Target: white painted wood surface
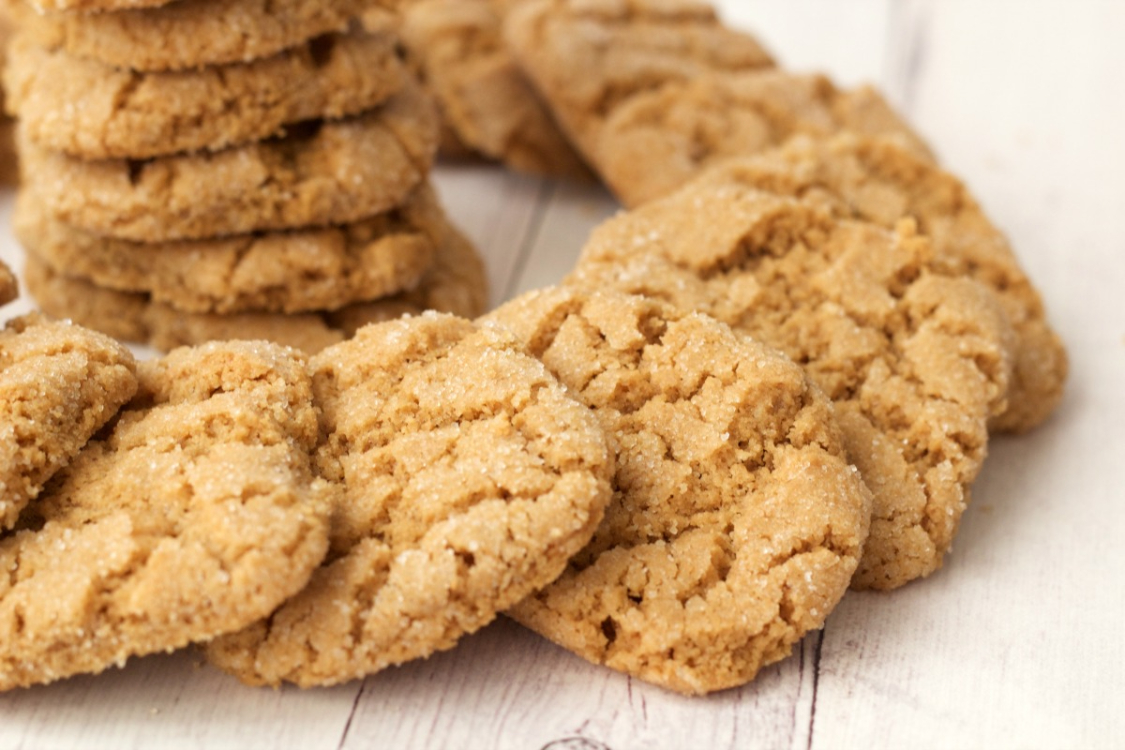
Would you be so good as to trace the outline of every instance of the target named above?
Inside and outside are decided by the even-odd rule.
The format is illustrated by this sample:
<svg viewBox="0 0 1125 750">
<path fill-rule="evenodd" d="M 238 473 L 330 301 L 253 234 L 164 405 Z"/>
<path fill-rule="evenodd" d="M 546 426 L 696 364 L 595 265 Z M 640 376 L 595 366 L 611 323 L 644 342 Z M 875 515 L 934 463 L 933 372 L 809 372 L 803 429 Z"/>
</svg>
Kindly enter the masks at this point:
<svg viewBox="0 0 1125 750">
<path fill-rule="evenodd" d="M 588 664 L 503 620 L 449 652 L 331 690 L 250 690 L 203 665 L 191 652 L 134 660 L 121 670 L 0 696 L 0 748 L 537 748 L 571 738 L 552 747 L 669 748 L 1093 748 L 1125 746 L 1125 648 L 1119 631 L 1125 615 L 1125 142 L 1125 3 L 1120 0 L 728 0 L 720 3 L 729 21 L 755 30 L 790 68 L 828 70 L 840 83 L 877 82 L 930 140 L 947 166 L 963 176 L 1011 238 L 1071 351 L 1072 375 L 1066 400 L 1052 421 L 1027 437 L 996 439 L 951 558 L 940 573 L 891 594 L 849 594 L 823 630 L 747 687 L 700 699 L 683 698 Z M 616 208 L 604 191 L 509 175 L 488 167 L 443 167 L 436 178 L 449 210 L 487 255 L 495 300 L 556 280 L 568 270 L 588 230 Z M 11 194 L 0 195 L 0 255 L 18 266 L 20 253 L 8 231 Z M 26 309 L 23 300 L 2 310 L 5 318 Z"/>
</svg>

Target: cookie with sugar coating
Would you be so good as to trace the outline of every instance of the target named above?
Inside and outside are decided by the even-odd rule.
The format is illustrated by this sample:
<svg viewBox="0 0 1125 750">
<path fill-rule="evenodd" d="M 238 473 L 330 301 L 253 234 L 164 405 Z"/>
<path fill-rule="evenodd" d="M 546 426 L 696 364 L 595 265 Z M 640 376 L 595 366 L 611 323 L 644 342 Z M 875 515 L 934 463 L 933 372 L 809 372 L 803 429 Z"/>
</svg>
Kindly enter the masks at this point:
<svg viewBox="0 0 1125 750">
<path fill-rule="evenodd" d="M 81 279 L 61 275 L 33 255 L 28 255 L 24 276 L 29 291 L 41 307 L 54 316 L 70 318 L 122 340 L 144 343 L 162 350 L 214 340 L 265 339 L 313 353 L 344 340 L 365 325 L 431 309 L 469 317 L 483 313 L 488 301 L 488 284 L 484 265 L 472 244 L 451 225 L 441 227 L 435 262 L 415 288 L 375 300 L 350 304 L 337 310 L 288 314 L 264 312 L 218 313 L 186 313 L 152 300 L 145 294 L 108 290 Z"/>
<path fill-rule="evenodd" d="M 357 28 L 345 33 L 325 35 L 263 59 L 184 71 L 147 73 L 73 56 L 60 50 L 42 47 L 23 34 L 13 44 L 4 77 L 8 109 L 20 118 L 25 135 L 40 147 L 83 159 L 144 159 L 182 152 L 218 150 L 276 136 L 291 124 L 314 119 L 338 119 L 376 107 L 403 88 L 406 72 L 395 51 L 395 38 L 389 34 L 369 34 Z"/>
<path fill-rule="evenodd" d="M 591 411 L 574 400 L 541 363 L 529 356 L 511 334 L 451 316 L 431 313 L 362 328 L 353 339 L 325 350 L 311 360 L 316 403 L 322 414 L 316 459 L 319 472 L 344 488 L 333 515 L 330 553 L 306 589 L 260 623 L 211 643 L 206 650 L 210 661 L 251 684 L 295 683 L 304 686 L 340 683 L 453 646 L 459 637 L 483 627 L 501 611 L 556 578 L 597 527 L 609 498 L 613 459 Z"/>
<path fill-rule="evenodd" d="M 87 444 L 65 469 L 57 473 L 14 529 L 0 537 L 0 563 L 8 573 L 0 584 L 0 690 L 56 680 L 74 674 L 99 672 L 132 656 L 177 648 L 246 626 L 298 591 L 325 555 L 332 485 L 314 477 L 310 458 L 317 440 L 317 418 L 304 358 L 291 350 L 260 342 L 236 342 L 184 349 L 138 366 L 139 390 L 104 434 Z"/>
<path fill-rule="evenodd" d="M 561 287 L 531 292 L 501 306 L 483 319 L 509 328 L 594 412 L 618 453 L 613 499 L 592 542 L 572 558 L 563 576 L 516 606 L 507 614 L 586 659 L 684 693 L 699 694 L 736 686 L 751 680 L 762 667 L 785 657 L 808 630 L 820 628 L 847 588 L 860 557 L 869 522 L 871 496 L 848 461 L 830 402 L 796 365 L 776 351 L 737 333 L 712 318 L 649 299 Z"/>
<path fill-rule="evenodd" d="M 890 227 L 905 216 L 914 218 L 933 244 L 935 259 L 953 273 L 971 276 L 992 290 L 1007 314 L 1017 337 L 1008 408 L 991 419 L 990 428 L 1016 432 L 1030 430 L 1049 416 L 1062 398 L 1068 367 L 1065 346 L 1048 321 L 1042 299 L 1020 264 L 1007 238 L 990 221 L 975 198 L 958 178 L 934 165 L 899 138 L 863 136 L 851 133 L 828 139 L 798 138 L 781 148 L 753 157 L 732 160 L 704 173 L 699 180 L 715 184 L 738 184 L 802 198 L 826 206 L 832 213 L 843 218 L 857 218 Z"/>
<path fill-rule="evenodd" d="M 125 347 L 101 334 L 64 321 L 52 321 L 36 313 L 11 320 L 0 331 L 0 531 L 13 527 L 22 512 L 54 474 L 67 465 L 93 435 L 114 417 L 120 407 L 132 398 L 137 388 L 134 358 Z"/>
<path fill-rule="evenodd" d="M 357 221 L 397 205 L 424 179 L 432 162 L 438 135 L 437 116 L 431 101 L 416 84 L 410 83 L 380 107 L 337 121 L 314 121 L 288 129 L 284 137 L 211 152 L 171 155 L 143 161 L 120 159 L 85 161 L 37 147 L 21 129 L 17 141 L 28 179 L 51 213 L 68 224 L 96 234 L 137 241 L 193 239 Z"/>
<path fill-rule="evenodd" d="M 994 293 L 974 280 L 944 271 L 927 239 L 918 236 L 910 220 L 891 230 L 866 222 L 836 219 L 822 207 L 738 185 L 694 185 L 605 222 L 594 231 L 567 283 L 646 294 L 687 309 L 703 311 L 786 353 L 833 399 L 850 461 L 857 466 L 874 497 L 871 531 L 853 587 L 891 589 L 938 570 L 953 540 L 988 448 L 988 420 L 1006 409 L 1016 341 L 1010 323 Z"/>
</svg>

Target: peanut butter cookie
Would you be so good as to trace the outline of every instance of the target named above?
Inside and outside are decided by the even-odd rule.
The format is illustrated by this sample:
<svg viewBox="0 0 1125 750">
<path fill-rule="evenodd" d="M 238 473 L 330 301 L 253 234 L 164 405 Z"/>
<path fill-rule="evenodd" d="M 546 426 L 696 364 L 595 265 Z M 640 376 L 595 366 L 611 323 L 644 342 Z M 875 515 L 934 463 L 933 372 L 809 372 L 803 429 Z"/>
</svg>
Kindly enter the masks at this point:
<svg viewBox="0 0 1125 750">
<path fill-rule="evenodd" d="M 315 119 L 337 119 L 378 106 L 403 87 L 405 70 L 395 51 L 394 37 L 354 30 L 350 33 L 325 35 L 265 59 L 178 72 L 144 73 L 45 48 L 22 36 L 13 44 L 4 80 L 9 96 L 6 105 L 21 121 L 26 136 L 41 147 L 84 159 L 142 159 L 200 150 L 214 151 L 279 135 L 288 124 Z"/>
<path fill-rule="evenodd" d="M 1061 341 L 1048 322 L 1041 297 L 1021 267 L 1007 239 L 988 219 L 962 181 L 935 166 L 897 138 L 842 135 L 830 140 L 800 138 L 786 147 L 754 158 L 735 160 L 708 172 L 702 180 L 716 184 L 735 183 L 821 203 L 838 216 L 858 218 L 892 228 L 901 217 L 913 217 L 932 242 L 937 259 L 952 272 L 970 276 L 990 288 L 1003 306 L 1018 337 L 1007 410 L 993 418 L 990 428 L 1018 432 L 1027 431 L 1047 418 L 1060 401 L 1068 369 L 1066 352 Z"/>
<path fill-rule="evenodd" d="M 460 636 L 483 627 L 504 609 L 555 578 L 595 531 L 608 501 L 614 461 L 596 421 L 512 335 L 450 316 L 430 314 L 364 327 L 351 341 L 326 349 L 310 361 L 317 404 L 322 413 L 316 461 L 319 471 L 345 489 L 334 511 L 329 555 L 307 588 L 262 622 L 209 644 L 208 659 L 252 685 L 291 682 L 304 686 L 340 683 L 453 646 Z"/>
<path fill-rule="evenodd" d="M 613 498 L 592 541 L 572 559 L 562 577 L 507 612 L 522 623 L 589 660 L 684 693 L 699 694 L 744 684 L 766 665 L 785 657 L 805 632 L 819 627 L 845 592 L 860 557 L 869 522 L 871 496 L 848 461 L 830 403 L 797 366 L 776 351 L 736 333 L 715 319 L 645 298 L 555 288 L 528 293 L 483 318 L 511 329 L 593 411 L 615 447 L 617 459 Z"/>
<path fill-rule="evenodd" d="M 364 325 L 433 309 L 472 318 L 485 311 L 488 295 L 485 269 L 473 246 L 455 230 L 447 226 L 433 266 L 414 289 L 374 301 L 349 305 L 335 311 L 294 314 L 242 312 L 225 315 L 212 313 L 187 313 L 151 300 L 147 295 L 104 289 L 86 281 L 56 274 L 51 267 L 29 254 L 24 275 L 30 293 L 44 310 L 57 317 L 66 317 L 122 340 L 144 343 L 165 352 L 178 346 L 199 344 L 210 340 L 265 339 L 313 353 L 344 340 Z"/>
<path fill-rule="evenodd" d="M 30 188 L 20 192 L 12 218 L 14 232 L 27 251 L 57 272 L 86 280 L 108 289 L 149 294 L 151 300 L 187 312 L 300 312 L 335 309 L 413 289 L 430 267 L 447 222 L 430 185 L 424 184 L 415 189 L 403 205 L 353 224 L 326 228 L 263 233 L 212 240 L 140 243 L 92 235 L 52 219 Z"/>
<path fill-rule="evenodd" d="M 27 504 L 34 499 L 51 476 L 66 465 L 92 436 L 115 415 L 120 407 L 132 398 L 137 388 L 134 358 L 123 346 L 103 335 L 66 322 L 53 322 L 34 314 L 9 321 L 0 332 L 0 532 L 12 527 Z"/>
<path fill-rule="evenodd" d="M 214 152 L 167 156 L 149 160 L 82 161 L 34 146 L 21 130 L 20 149 L 28 167 L 25 173 L 50 212 L 69 225 L 97 234 L 144 242 L 208 238 L 226 235 L 354 222 L 398 205 L 428 172 L 437 143 L 437 116 L 430 101 L 416 84 L 409 84 L 383 106 L 359 116 L 332 122 L 317 121 L 290 128 L 285 137 Z"/>
<path fill-rule="evenodd" d="M 725 72 L 701 75 L 690 80 L 670 82 L 652 91 L 640 93 L 620 105 L 605 119 L 592 160 L 615 195 L 627 206 L 634 206 L 674 191 L 709 166 L 730 157 L 749 155 L 781 144 L 794 135 L 805 134 L 826 137 L 843 130 L 864 134 L 892 133 L 901 136 L 917 153 L 929 158 L 929 149 L 871 87 L 848 91 L 841 91 L 822 75 L 798 75 L 776 70 L 735 73 Z"/>
<path fill-rule="evenodd" d="M 790 355 L 834 401 L 848 455 L 875 496 L 871 530 L 853 587 L 890 589 L 937 570 L 949 549 L 988 447 L 987 419 L 1005 411 L 1015 338 L 996 295 L 972 279 L 944 273 L 929 244 L 906 220 L 893 231 L 866 222 L 838 220 L 818 206 L 736 185 L 695 185 L 607 221 L 594 232 L 568 282 L 650 295 L 687 309 L 703 311 Z"/>
<path fill-rule="evenodd" d="M 86 445 L 69 466 L 56 475 L 13 531 L 0 536 L 0 564 L 7 573 L 0 583 L 0 690 L 52 681 L 76 673 L 99 672 L 134 655 L 169 650 L 247 626 L 302 588 L 326 552 L 331 485 L 312 476 L 311 455 L 317 440 L 317 419 L 304 360 L 293 352 L 257 341 L 184 349 L 138 366 L 139 391 L 104 435 Z"/>
<path fill-rule="evenodd" d="M 506 15 L 504 35 L 511 52 L 565 132 L 591 166 L 599 171 L 600 135 L 607 119 L 633 97 L 675 81 L 685 81 L 718 70 L 740 71 L 773 67 L 772 59 L 751 36 L 723 26 L 709 5 L 695 0 L 615 0 L 593 3 L 582 0 L 530 0 L 514 4 Z"/>
<path fill-rule="evenodd" d="M 369 0 L 178 0 L 158 8 L 123 9 L 110 13 L 39 12 L 29 0 L 5 0 L 18 18 L 21 28 L 41 46 L 62 49 L 75 56 L 97 60 L 110 65 L 141 71 L 185 70 L 265 58 L 324 34 L 344 31 L 354 17 L 370 5 Z"/>
</svg>

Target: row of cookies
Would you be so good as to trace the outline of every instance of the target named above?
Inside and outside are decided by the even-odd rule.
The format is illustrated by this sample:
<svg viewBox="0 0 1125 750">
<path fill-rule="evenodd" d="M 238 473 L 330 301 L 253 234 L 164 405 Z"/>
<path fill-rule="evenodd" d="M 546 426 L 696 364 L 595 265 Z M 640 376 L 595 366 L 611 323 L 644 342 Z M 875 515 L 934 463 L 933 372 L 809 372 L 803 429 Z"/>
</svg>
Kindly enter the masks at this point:
<svg viewBox="0 0 1125 750">
<path fill-rule="evenodd" d="M 75 11 L 36 14 L 20 2 L 12 5 L 21 31 L 13 41 L 5 79 L 9 108 L 20 119 L 18 144 L 24 178 L 12 224 L 28 254 L 27 283 L 45 311 L 160 348 L 224 337 L 238 330 L 315 350 L 345 337 L 360 322 L 433 306 L 471 316 L 481 312 L 487 299 L 481 260 L 446 219 L 428 179 L 439 132 L 433 105 L 407 72 L 396 51 L 397 39 L 390 24 L 369 12 L 366 25 L 357 17 L 358 3 L 289 3 L 280 8 L 250 0 L 232 3 L 186 0 L 166 6 L 85 14 Z M 167 33 L 161 46 L 150 42 L 161 29 Z"/>
<path fill-rule="evenodd" d="M 0 690 L 106 669 L 136 655 L 204 642 L 209 660 L 251 684 L 331 685 L 449 647 L 505 609 L 545 634 L 569 632 L 573 643 L 610 644 L 600 661 L 681 692 L 702 693 L 743 683 L 823 621 L 846 589 L 867 536 L 871 497 L 850 464 L 828 399 L 793 362 L 712 318 L 640 297 L 559 288 L 528 294 L 475 323 L 434 313 L 373 325 L 312 357 L 262 342 L 209 343 L 137 365 L 119 344 L 70 324 L 20 318 L 0 334 L 0 408 L 13 425 L 34 408 L 57 418 L 21 428 L 58 458 L 48 468 L 11 462 L 10 435 L 0 435 L 0 470 L 8 483 L 29 485 L 21 507 L 7 508 L 0 531 L 0 560 L 10 572 L 0 590 Z"/>
</svg>

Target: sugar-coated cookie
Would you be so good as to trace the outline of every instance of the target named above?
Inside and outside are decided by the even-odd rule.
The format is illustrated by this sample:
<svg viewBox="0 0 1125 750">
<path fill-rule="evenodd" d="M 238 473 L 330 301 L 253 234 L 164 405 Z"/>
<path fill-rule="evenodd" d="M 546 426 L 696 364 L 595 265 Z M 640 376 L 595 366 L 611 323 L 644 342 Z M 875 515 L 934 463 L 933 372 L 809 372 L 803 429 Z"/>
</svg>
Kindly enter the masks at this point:
<svg viewBox="0 0 1125 750">
<path fill-rule="evenodd" d="M 0 331 L 0 531 L 12 528 L 25 506 L 37 496 L 46 482 L 72 459 L 86 443 L 133 396 L 137 388 L 134 358 L 126 348 L 104 335 L 66 322 L 55 322 L 34 314 L 9 321 Z"/>
<path fill-rule="evenodd" d="M 288 124 L 315 119 L 337 119 L 378 106 L 403 87 L 405 70 L 395 52 L 395 40 L 390 34 L 369 34 L 356 29 L 350 33 L 325 35 L 265 59 L 177 72 L 143 73 L 42 47 L 23 34 L 13 44 L 4 80 L 8 94 L 7 107 L 20 118 L 25 135 L 40 147 L 84 159 L 142 159 L 200 150 L 214 151 L 279 135 Z"/>
<path fill-rule="evenodd" d="M 699 179 L 717 184 L 736 183 L 822 203 L 837 216 L 858 218 L 890 227 L 905 216 L 913 217 L 933 244 L 937 261 L 954 273 L 966 274 L 992 289 L 1007 314 L 1018 337 L 1007 409 L 993 418 L 990 428 L 1019 432 L 1031 429 L 1049 416 L 1061 399 L 1068 368 L 1065 347 L 1048 322 L 1041 297 L 1023 270 L 1007 239 L 988 219 L 963 182 L 916 153 L 909 143 L 896 138 L 844 134 L 829 140 L 800 138 L 783 148 L 750 158 L 734 160 L 708 172 Z"/>
<path fill-rule="evenodd" d="M 126 160 L 84 161 L 36 147 L 21 130 L 20 149 L 27 167 L 25 173 L 49 210 L 62 221 L 93 233 L 137 241 L 192 239 L 358 221 L 399 204 L 428 172 L 437 144 L 437 115 L 431 102 L 415 84 L 409 84 L 383 106 L 352 118 L 289 128 L 285 137 L 212 152 L 167 156 L 144 161 Z"/>
<path fill-rule="evenodd" d="M 483 318 L 512 330 L 592 410 L 616 447 L 617 461 L 613 498 L 594 537 L 556 581 L 508 611 L 512 617 L 587 659 L 684 693 L 702 694 L 751 681 L 760 668 L 784 657 L 807 630 L 819 628 L 846 590 L 860 557 L 870 517 L 871 495 L 847 461 L 830 402 L 799 368 L 780 353 L 737 333 L 713 318 L 645 298 L 554 288 L 527 293 Z"/>
<path fill-rule="evenodd" d="M 208 659 L 251 684 L 290 682 L 305 686 L 339 683 L 453 646 L 461 635 L 478 630 L 504 609 L 556 578 L 597 527 L 609 498 L 614 461 L 596 421 L 512 335 L 451 316 L 430 314 L 364 327 L 352 340 L 325 350 L 311 360 L 316 402 L 322 414 L 316 460 L 319 471 L 344 489 L 333 516 L 330 553 L 306 589 L 260 623 L 209 644 Z"/>
<path fill-rule="evenodd" d="M 0 690 L 55 680 L 72 674 L 101 671 L 134 655 L 169 650 L 247 626 L 301 589 L 326 552 L 331 485 L 313 475 L 310 455 L 317 441 L 317 418 L 304 359 L 290 350 L 259 342 L 238 342 L 178 350 L 167 357 L 138 365 L 139 391 L 104 434 L 87 444 L 66 469 L 58 472 L 13 530 L 0 537 L 0 564 L 7 573 L 0 582 Z"/>
<path fill-rule="evenodd" d="M 484 312 L 489 297 L 485 269 L 473 246 L 452 227 L 445 227 L 434 264 L 414 289 L 370 302 L 352 304 L 335 311 L 292 314 L 249 312 L 226 314 L 184 312 L 152 300 L 145 294 L 115 291 L 57 273 L 33 255 L 28 256 L 24 274 L 28 290 L 44 310 L 57 317 L 67 317 L 122 340 L 148 344 L 163 351 L 213 340 L 244 339 L 265 339 L 313 353 L 347 338 L 363 325 L 432 309 L 472 318 Z"/>
<path fill-rule="evenodd" d="M 25 249 L 58 273 L 88 280 L 104 288 L 149 294 L 152 301 L 188 312 L 299 312 L 337 309 L 415 288 L 430 268 L 447 221 L 431 187 L 426 183 L 415 189 L 401 206 L 361 221 L 342 226 L 260 233 L 210 240 L 139 243 L 93 235 L 52 219 L 32 189 L 20 191 L 12 217 L 13 229 Z"/>
<path fill-rule="evenodd" d="M 1015 337 L 996 295 L 972 279 L 943 272 L 927 239 L 917 236 L 909 220 L 892 231 L 867 222 L 837 220 L 823 208 L 737 185 L 695 185 L 607 221 L 594 232 L 568 282 L 650 295 L 686 309 L 703 311 L 784 352 L 804 369 L 834 402 L 848 455 L 875 496 L 871 530 L 853 586 L 890 589 L 937 570 L 953 539 L 988 447 L 987 420 L 1006 409 Z"/>
</svg>

